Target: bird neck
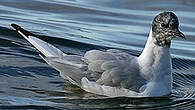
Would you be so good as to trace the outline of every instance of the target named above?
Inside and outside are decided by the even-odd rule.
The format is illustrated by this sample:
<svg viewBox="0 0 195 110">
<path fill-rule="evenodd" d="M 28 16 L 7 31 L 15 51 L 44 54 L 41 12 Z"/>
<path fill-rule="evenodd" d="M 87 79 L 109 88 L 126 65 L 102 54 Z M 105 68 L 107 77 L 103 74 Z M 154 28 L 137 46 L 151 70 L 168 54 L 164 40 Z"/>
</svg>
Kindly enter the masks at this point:
<svg viewBox="0 0 195 110">
<path fill-rule="evenodd" d="M 142 73 L 145 77 L 149 77 L 145 79 L 150 79 L 152 78 L 153 80 L 157 79 L 162 75 L 166 74 L 170 74 L 171 72 L 171 62 L 170 53 L 170 49 L 168 45 L 162 47 L 155 44 L 155 39 L 152 34 L 152 28 L 149 35 L 149 36 L 144 49 L 142 53 L 138 58 L 138 61 L 141 68 Z"/>
</svg>

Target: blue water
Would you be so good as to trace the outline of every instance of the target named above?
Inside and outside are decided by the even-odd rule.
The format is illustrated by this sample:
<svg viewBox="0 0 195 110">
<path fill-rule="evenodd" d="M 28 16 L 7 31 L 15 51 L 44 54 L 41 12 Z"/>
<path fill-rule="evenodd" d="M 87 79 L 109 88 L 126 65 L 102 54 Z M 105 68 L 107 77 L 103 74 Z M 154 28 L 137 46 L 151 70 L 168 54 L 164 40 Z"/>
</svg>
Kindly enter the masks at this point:
<svg viewBox="0 0 195 110">
<path fill-rule="evenodd" d="M 79 109 L 145 109 L 168 109 L 173 110 L 182 109 L 194 109 L 195 105 L 195 13 L 195 1 L 191 0 L 149 0 L 151 1 L 143 0 L 0 0 L 0 109 Z M 171 48 L 173 67 L 173 77 L 174 81 L 172 94 L 170 96 L 158 98 L 110 98 L 102 96 L 98 96 L 84 91 L 74 86 L 67 81 L 60 77 L 58 72 L 46 64 L 39 56 L 37 51 L 24 39 L 10 27 L 10 23 L 15 23 L 34 33 L 39 35 L 40 38 L 56 46 L 66 53 L 71 54 L 83 55 L 87 50 L 96 49 L 104 50 L 110 48 L 115 48 L 125 50 L 133 55 L 138 56 L 144 47 L 151 25 L 151 23 L 155 15 L 163 11 L 174 11 L 180 21 L 180 29 L 186 36 L 187 40 L 175 39 L 172 42 Z"/>
</svg>

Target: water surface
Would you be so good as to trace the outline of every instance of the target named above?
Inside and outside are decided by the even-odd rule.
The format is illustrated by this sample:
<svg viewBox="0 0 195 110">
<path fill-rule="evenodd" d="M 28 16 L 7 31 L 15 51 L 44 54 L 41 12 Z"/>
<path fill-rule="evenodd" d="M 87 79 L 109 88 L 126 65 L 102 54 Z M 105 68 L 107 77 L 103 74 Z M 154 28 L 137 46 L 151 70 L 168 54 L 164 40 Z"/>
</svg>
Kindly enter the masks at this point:
<svg viewBox="0 0 195 110">
<path fill-rule="evenodd" d="M 75 0 L 1 0 L 0 3 L 0 109 L 79 109 L 144 109 L 168 109 L 172 110 L 181 109 L 194 109 L 195 105 L 195 13 L 195 2 L 192 0 L 162 0 L 107 0 Z M 187 40 L 178 39 L 174 39 L 171 46 L 171 50 L 173 66 L 173 77 L 174 81 L 172 94 L 170 96 L 157 98 L 126 98 L 122 97 L 118 98 L 110 98 L 102 96 L 98 96 L 81 90 L 60 77 L 58 72 L 46 64 L 39 56 L 37 51 L 25 40 L 9 26 L 12 22 L 22 26 L 36 34 L 38 34 L 40 38 L 56 46 L 66 53 L 70 54 L 83 55 L 87 50 L 96 49 L 104 50 L 110 48 L 115 48 L 127 51 L 133 55 L 138 56 L 144 47 L 151 25 L 151 23 L 155 15 L 163 11 L 174 11 L 180 20 L 180 29 L 186 36 Z"/>
</svg>

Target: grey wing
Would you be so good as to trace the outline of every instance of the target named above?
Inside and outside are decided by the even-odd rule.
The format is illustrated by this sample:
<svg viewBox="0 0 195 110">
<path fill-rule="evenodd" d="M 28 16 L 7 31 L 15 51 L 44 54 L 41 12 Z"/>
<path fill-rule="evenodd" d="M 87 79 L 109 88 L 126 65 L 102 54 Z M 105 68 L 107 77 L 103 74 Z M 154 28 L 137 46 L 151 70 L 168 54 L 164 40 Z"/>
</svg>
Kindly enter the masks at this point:
<svg viewBox="0 0 195 110">
<path fill-rule="evenodd" d="M 137 63 L 136 64 L 136 59 L 130 59 L 128 60 L 115 60 L 106 62 L 102 65 L 102 69 L 105 70 L 102 75 L 100 79 L 97 82 L 103 85 L 119 87 L 125 88 L 134 91 L 139 92 L 141 87 L 145 84 L 145 79 L 140 75 L 139 71 L 139 67 Z"/>
<path fill-rule="evenodd" d="M 144 79 L 140 74 L 139 68 L 136 57 L 130 55 L 124 52 L 118 50 L 112 49 L 111 49 L 104 52 L 96 50 L 90 51 L 87 53 L 86 53 L 84 57 L 88 60 L 88 69 L 93 72 L 97 72 L 101 73 L 101 77 L 96 81 L 97 83 L 102 85 L 116 87 L 120 87 L 132 90 L 138 92 L 140 88 L 141 87 L 145 84 L 145 80 Z"/>
<path fill-rule="evenodd" d="M 75 55 L 63 55 L 65 56 L 57 57 L 42 57 L 47 63 L 60 72 L 60 74 L 63 78 L 68 80 L 72 83 L 78 86 L 82 85 L 81 84 L 81 80 L 83 77 L 87 77 L 86 71 L 87 67 L 87 66 L 81 59 L 82 57 Z"/>
<path fill-rule="evenodd" d="M 106 72 L 105 71 L 102 67 L 103 64 L 110 61 L 114 61 L 118 59 L 121 59 L 128 56 L 125 54 L 119 51 L 117 52 L 111 52 L 111 50 L 109 50 L 106 52 L 101 51 L 97 50 L 90 50 L 92 51 L 88 51 L 84 56 L 85 57 L 74 55 L 68 55 L 64 54 L 56 57 L 42 57 L 44 60 L 54 68 L 59 71 L 61 76 L 64 78 L 68 79 L 70 81 L 74 84 L 81 86 L 81 79 L 84 77 L 88 78 L 91 81 L 96 81 L 102 77 L 102 73 Z M 114 51 L 113 49 L 112 51 Z"/>
<path fill-rule="evenodd" d="M 94 81 L 98 83 L 98 84 L 112 86 L 116 87 L 133 88 L 133 90 L 136 90 L 143 84 L 141 80 L 139 80 L 140 77 L 138 71 L 137 65 L 134 65 L 133 60 L 131 64 L 127 64 L 132 60 L 136 58 L 134 57 L 121 51 L 113 49 L 111 49 L 104 52 L 99 50 L 92 50 L 87 52 L 83 57 L 75 55 L 62 55 L 64 56 L 54 58 L 52 57 L 45 58 L 46 62 L 59 71 L 60 71 L 61 76 L 65 78 L 68 77 L 70 81 L 74 84 L 81 86 L 81 79 L 84 77 L 88 78 L 90 81 Z"/>
</svg>

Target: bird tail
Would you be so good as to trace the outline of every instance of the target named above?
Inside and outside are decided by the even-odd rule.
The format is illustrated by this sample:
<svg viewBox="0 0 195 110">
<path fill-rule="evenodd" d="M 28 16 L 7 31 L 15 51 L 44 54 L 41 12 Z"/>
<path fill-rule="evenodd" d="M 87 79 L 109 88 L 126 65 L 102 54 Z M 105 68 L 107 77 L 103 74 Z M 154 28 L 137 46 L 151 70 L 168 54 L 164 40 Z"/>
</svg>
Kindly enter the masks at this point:
<svg viewBox="0 0 195 110">
<path fill-rule="evenodd" d="M 60 72 L 60 74 L 63 78 L 68 80 L 75 85 L 80 86 L 82 76 L 83 77 L 84 77 L 82 69 L 83 68 L 81 58 L 82 60 L 82 57 L 74 55 L 68 55 L 64 53 L 60 50 L 52 45 L 36 37 L 36 35 L 24 29 L 18 25 L 16 24 L 11 24 L 12 27 L 21 35 L 35 47 L 41 54 L 41 58 L 44 60 L 51 66 Z"/>
</svg>

